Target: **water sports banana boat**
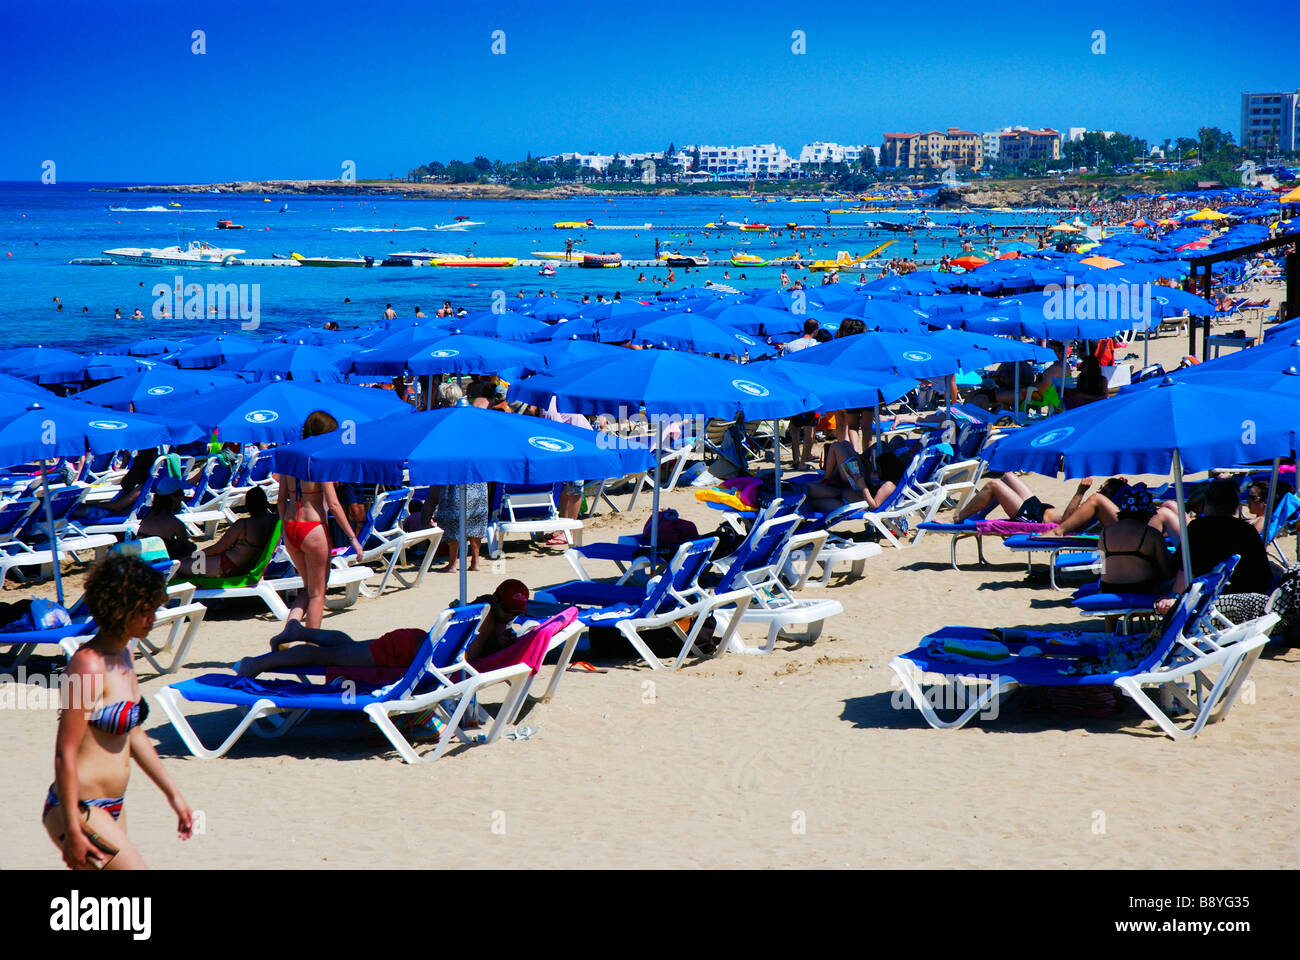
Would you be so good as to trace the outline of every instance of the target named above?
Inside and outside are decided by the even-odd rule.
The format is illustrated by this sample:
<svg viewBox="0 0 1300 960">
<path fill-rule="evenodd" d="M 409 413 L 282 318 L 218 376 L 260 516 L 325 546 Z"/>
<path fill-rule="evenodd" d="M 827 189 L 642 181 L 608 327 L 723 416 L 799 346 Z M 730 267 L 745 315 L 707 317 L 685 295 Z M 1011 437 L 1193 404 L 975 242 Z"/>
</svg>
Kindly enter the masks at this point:
<svg viewBox="0 0 1300 960">
<path fill-rule="evenodd" d="M 809 265 L 808 270 L 822 272 L 852 268 L 856 265 L 864 262 L 877 254 L 896 241 L 890 240 L 866 254 L 854 258 L 846 251 L 840 251 L 834 260 L 818 260 Z"/>
<path fill-rule="evenodd" d="M 758 256 L 751 254 L 737 253 L 730 256 L 730 263 L 734 266 L 740 267 L 759 266 L 765 265 L 769 262 Z"/>
<path fill-rule="evenodd" d="M 615 253 L 613 254 L 585 254 L 582 259 L 581 266 L 587 268 L 602 268 L 617 267 L 621 266 L 621 253 Z"/>
<path fill-rule="evenodd" d="M 430 258 L 430 265 L 437 267 L 464 267 L 497 268 L 513 267 L 516 263 L 518 258 L 508 257 L 473 257 L 456 255 Z"/>
<path fill-rule="evenodd" d="M 594 225 L 594 221 L 590 220 L 584 221 L 563 221 L 554 223 L 553 226 L 556 229 L 585 229 Z"/>
<path fill-rule="evenodd" d="M 765 232 L 770 229 L 768 224 L 762 223 L 754 224 L 748 223 L 739 224 L 739 230 L 745 232 Z"/>
</svg>

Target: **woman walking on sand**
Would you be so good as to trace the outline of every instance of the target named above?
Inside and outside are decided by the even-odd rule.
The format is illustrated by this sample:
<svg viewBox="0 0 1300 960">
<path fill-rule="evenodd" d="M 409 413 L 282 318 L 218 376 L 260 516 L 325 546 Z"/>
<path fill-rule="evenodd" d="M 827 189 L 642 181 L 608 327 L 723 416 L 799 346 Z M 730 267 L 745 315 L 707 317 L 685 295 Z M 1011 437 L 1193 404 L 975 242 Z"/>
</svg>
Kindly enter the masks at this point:
<svg viewBox="0 0 1300 960">
<path fill-rule="evenodd" d="M 193 814 L 142 729 L 149 707 L 140 692 L 129 643 L 150 633 L 157 609 L 166 599 L 164 576 L 135 557 L 113 556 L 97 564 L 86 581 L 85 601 L 99 631 L 73 655 L 65 668 L 55 754 L 55 778 L 47 793 L 41 819 L 52 841 L 61 849 L 65 863 L 72 869 L 143 869 L 144 861 L 127 836 L 124 801 L 133 759 L 162 791 L 177 816 L 178 835 L 187 840 L 193 832 Z"/>
<path fill-rule="evenodd" d="M 331 513 L 359 557 L 363 551 L 340 503 L 333 483 L 304 481 L 296 477 L 280 476 L 277 509 L 283 525 L 284 542 L 294 565 L 306 588 L 299 591 L 287 619 L 300 619 L 306 627 L 318 628 L 322 620 L 330 566 L 331 545 L 325 522 Z M 302 432 L 303 439 L 337 430 L 337 421 L 328 413 L 318 410 L 307 416 Z"/>
</svg>

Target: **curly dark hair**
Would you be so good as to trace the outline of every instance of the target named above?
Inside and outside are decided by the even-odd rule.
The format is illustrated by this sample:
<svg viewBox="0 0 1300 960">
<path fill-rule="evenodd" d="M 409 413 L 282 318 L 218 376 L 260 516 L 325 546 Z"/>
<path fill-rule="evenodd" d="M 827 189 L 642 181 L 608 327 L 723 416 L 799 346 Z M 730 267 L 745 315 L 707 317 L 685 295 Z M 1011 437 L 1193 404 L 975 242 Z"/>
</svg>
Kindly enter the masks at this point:
<svg viewBox="0 0 1300 960">
<path fill-rule="evenodd" d="M 125 629 L 126 621 L 131 617 L 160 605 L 166 597 L 165 579 L 161 573 L 135 556 L 113 555 L 96 564 L 88 576 L 85 587 L 85 602 L 100 629 L 112 634 L 119 634 Z"/>
</svg>

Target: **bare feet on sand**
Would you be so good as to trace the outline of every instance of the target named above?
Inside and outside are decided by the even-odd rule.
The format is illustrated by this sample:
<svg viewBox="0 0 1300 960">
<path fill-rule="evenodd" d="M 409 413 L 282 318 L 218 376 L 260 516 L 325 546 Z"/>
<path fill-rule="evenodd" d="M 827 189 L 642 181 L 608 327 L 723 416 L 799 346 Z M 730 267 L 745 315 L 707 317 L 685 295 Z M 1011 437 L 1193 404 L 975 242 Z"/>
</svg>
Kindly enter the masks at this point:
<svg viewBox="0 0 1300 960">
<path fill-rule="evenodd" d="M 272 637 L 270 641 L 270 647 L 272 651 L 278 650 L 282 646 L 296 641 L 303 628 L 301 621 L 294 619 L 287 622 L 283 630 L 278 634 Z"/>
</svg>

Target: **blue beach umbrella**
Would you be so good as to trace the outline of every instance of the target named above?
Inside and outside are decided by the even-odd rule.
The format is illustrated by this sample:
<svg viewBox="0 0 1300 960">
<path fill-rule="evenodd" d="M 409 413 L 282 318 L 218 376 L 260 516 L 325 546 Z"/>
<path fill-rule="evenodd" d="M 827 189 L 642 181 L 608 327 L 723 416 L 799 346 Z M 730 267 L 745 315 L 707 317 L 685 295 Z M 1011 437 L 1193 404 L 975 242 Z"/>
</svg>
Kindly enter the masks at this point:
<svg viewBox="0 0 1300 960">
<path fill-rule="evenodd" d="M 80 355 L 71 351 L 40 346 L 13 349 L 0 354 L 0 371 L 16 375 L 22 375 L 23 371 L 52 364 L 59 361 L 75 362 L 82 359 Z"/>
<path fill-rule="evenodd" d="M 280 334 L 274 338 L 274 342 L 286 344 L 300 344 L 316 346 L 335 346 L 346 342 L 361 331 L 328 330 L 321 327 L 301 326 Z"/>
<path fill-rule="evenodd" d="M 762 364 L 762 369 L 768 372 L 774 371 L 800 388 L 814 392 L 821 404 L 821 410 L 847 410 L 878 406 L 898 400 L 917 386 L 917 380 L 875 370 L 845 369 L 793 362 L 791 358 L 785 357 Z"/>
<path fill-rule="evenodd" d="M 181 370 L 168 366 L 159 365 L 151 369 L 122 377 L 77 393 L 76 399 L 103 406 L 126 410 L 134 405 L 136 410 L 144 413 L 165 414 L 169 412 L 167 408 L 177 399 L 190 394 L 197 394 L 223 386 L 242 383 L 240 378 L 232 374 L 211 371 Z"/>
<path fill-rule="evenodd" d="M 126 348 L 127 355 L 148 357 L 176 353 L 184 349 L 187 345 L 184 341 L 159 338 L 147 338 L 129 344 Z"/>
<path fill-rule="evenodd" d="M 790 362 L 823 365 L 843 370 L 856 368 L 887 371 L 896 375 L 917 379 L 944 376 L 957 372 L 961 367 L 960 351 L 955 351 L 925 334 L 916 335 L 901 333 L 867 332 L 861 334 L 839 338 L 799 352 L 788 358 Z"/>
<path fill-rule="evenodd" d="M 278 378 L 296 381 L 309 381 L 335 383 L 343 382 L 345 378 L 341 368 L 345 361 L 340 350 L 312 346 L 311 345 L 270 345 L 263 351 L 253 356 L 241 358 L 218 369 L 250 373 L 254 380 L 270 380 Z"/>
<path fill-rule="evenodd" d="M 652 459 L 646 449 L 614 449 L 601 443 L 596 432 L 562 423 L 460 405 L 453 407 L 359 424 L 350 439 L 333 432 L 294 443 L 276 450 L 276 469 L 306 480 L 375 483 L 400 486 L 405 484 L 460 485 L 490 481 L 521 484 L 535 484 L 589 477 L 608 477 L 648 469 Z M 460 598 L 466 599 L 465 530 L 464 497 L 460 522 Z"/>
<path fill-rule="evenodd" d="M 200 437 L 204 434 L 192 424 L 164 421 L 138 414 L 123 414 L 84 403 L 51 398 L 47 401 L 31 401 L 27 398 L 9 396 L 0 401 L 0 463 L 22 463 L 39 460 L 46 469 L 42 475 L 47 522 L 52 545 L 54 574 L 59 603 L 64 600 L 57 540 L 49 488 L 48 461 L 58 457 L 78 457 L 84 454 L 146 448 L 165 443 L 183 443 Z"/>
<path fill-rule="evenodd" d="M 622 321 L 631 327 L 631 340 L 637 343 L 663 346 L 700 353 L 707 353 L 754 358 L 771 354 L 772 348 L 736 328 L 697 314 L 681 312 L 667 314 L 647 322 Z"/>
<path fill-rule="evenodd" d="M 945 329 L 932 332 L 930 337 L 959 353 L 967 365 L 973 363 L 985 366 L 995 363 L 1029 360 L 1038 361 L 1055 360 L 1055 355 L 1052 350 L 1032 343 L 966 331 Z"/>
<path fill-rule="evenodd" d="M 176 355 L 175 361 L 178 366 L 184 368 L 212 368 L 231 361 L 251 357 L 265 349 L 264 343 L 243 337 L 231 335 L 219 335 L 203 339 L 190 345 Z"/>
<path fill-rule="evenodd" d="M 350 368 L 353 372 L 365 374 L 401 374 L 431 375 L 454 373 L 495 373 L 507 368 L 524 366 L 536 360 L 537 353 L 526 345 L 492 338 L 455 334 L 420 344 L 377 347 L 352 358 Z"/>
<path fill-rule="evenodd" d="M 808 315 L 788 312 L 784 310 L 744 303 L 736 304 L 722 302 L 712 307 L 707 307 L 701 312 L 719 323 L 727 325 L 741 331 L 756 332 L 762 331 L 769 335 L 791 332 L 801 332 Z M 810 304 L 807 309 L 814 309 Z"/>
<path fill-rule="evenodd" d="M 557 322 L 549 325 L 538 337 L 531 342 L 535 344 L 566 341 L 576 339 L 592 341 L 599 339 L 598 321 L 582 318 L 576 318 Z"/>
<path fill-rule="evenodd" d="M 67 384 L 106 380 L 138 373 L 158 367 L 175 369 L 172 365 L 162 361 L 119 355 L 97 354 L 78 358 L 74 361 L 60 361 L 48 363 L 30 369 L 23 375 L 41 384 Z"/>
<path fill-rule="evenodd" d="M 0 373 L 0 396 L 11 400 L 19 398 L 29 398 L 42 401 L 54 399 L 54 395 L 49 391 L 38 386 L 36 384 L 9 374 Z"/>
<path fill-rule="evenodd" d="M 488 337 L 514 341 L 527 341 L 543 335 L 549 331 L 549 326 L 538 319 L 511 312 L 496 313 L 491 311 L 480 311 L 459 319 L 457 324 L 461 333 L 469 335 Z"/>
<path fill-rule="evenodd" d="M 290 381 L 265 381 L 256 383 L 225 386 L 210 392 L 179 398 L 168 408 L 168 416 L 197 423 L 208 431 L 216 429 L 224 440 L 242 443 L 266 442 L 287 443 L 300 438 L 302 427 L 308 415 L 317 410 L 324 410 L 342 424 L 348 421 L 359 423 L 414 410 L 393 391 L 349 385 Z"/>
<path fill-rule="evenodd" d="M 627 411 L 635 412 L 640 408 L 656 420 L 656 431 L 662 431 L 663 416 L 694 415 L 732 419 L 741 415 L 751 419 L 776 419 L 817 408 L 821 403 L 812 391 L 764 372 L 765 364 L 743 364 L 679 351 L 631 350 L 621 359 L 583 361 L 541 373 L 512 384 L 507 397 L 545 408 L 554 396 L 560 409 L 587 414 Z M 659 484 L 653 484 L 651 546 L 656 550 L 659 507 Z M 656 437 L 656 457 L 662 454 L 661 436 Z"/>
</svg>

